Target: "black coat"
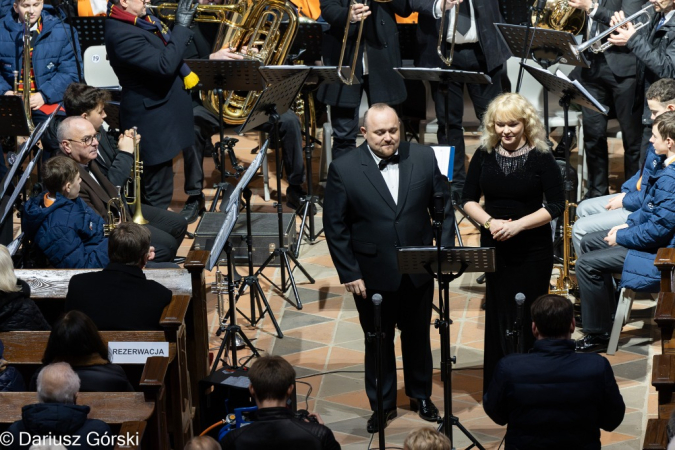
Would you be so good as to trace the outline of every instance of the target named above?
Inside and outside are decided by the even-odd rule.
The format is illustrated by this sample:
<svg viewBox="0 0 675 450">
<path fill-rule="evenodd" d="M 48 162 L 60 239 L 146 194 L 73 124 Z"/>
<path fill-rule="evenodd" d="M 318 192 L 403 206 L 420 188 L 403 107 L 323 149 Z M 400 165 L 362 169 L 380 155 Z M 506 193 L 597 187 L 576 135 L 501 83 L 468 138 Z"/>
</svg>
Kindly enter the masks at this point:
<svg viewBox="0 0 675 450">
<path fill-rule="evenodd" d="M 662 78 L 675 78 L 675 19 L 671 18 L 657 32 L 656 27 L 660 19 L 659 14 L 654 14 L 648 25 L 639 30 L 628 42 L 626 46 L 637 58 L 636 98 L 644 104 L 642 120 L 643 124 L 651 124 L 651 113 L 643 99 L 646 91 L 652 83 Z"/>
<path fill-rule="evenodd" d="M 141 150 L 141 158 L 146 166 L 152 166 L 171 160 L 183 149 L 194 143 L 193 118 L 190 93 L 184 88 L 183 80 L 179 73 L 180 68 L 183 63 L 183 54 L 192 33 L 189 29 L 181 26 L 174 27 L 170 42 L 165 46 L 160 37 L 133 25 L 109 18 L 106 22 L 105 33 L 105 44 L 110 63 L 118 78 L 122 89 L 122 95 L 120 107 L 120 127 L 124 130 L 137 126 L 142 137 Z"/>
<path fill-rule="evenodd" d="M 472 0 L 480 44 L 486 59 L 487 71 L 490 72 L 507 61 L 511 54 L 496 28 L 494 23 L 503 23 L 498 3 L 494 0 Z M 412 10 L 419 13 L 418 17 L 417 38 L 420 50 L 416 55 L 415 65 L 419 67 L 448 68 L 440 59 L 437 53 L 437 48 L 440 25 L 440 19 L 433 18 L 433 10 L 434 0 L 409 0 Z M 446 27 L 449 22 L 448 13 L 446 13 Z"/>
<path fill-rule="evenodd" d="M 281 450 L 292 449 L 315 450 L 337 450 L 341 448 L 330 429 L 323 425 L 293 418 L 292 412 L 282 407 L 260 409 L 255 414 L 253 423 L 247 426 L 239 428 L 226 434 L 221 441 L 222 450 Z"/>
<path fill-rule="evenodd" d="M 134 390 L 123 368 L 117 364 L 107 363 L 99 358 L 94 357 L 91 363 L 75 364 L 71 364 L 73 369 L 80 379 L 81 383 L 80 388 L 80 392 L 133 392 Z M 42 368 L 41 366 L 34 374 L 31 380 L 29 389 L 32 391 L 37 391 L 37 378 Z"/>
<path fill-rule="evenodd" d="M 8 446 L 8 450 L 28 449 L 31 445 L 20 445 L 19 436 L 23 433 L 28 433 L 33 436 L 51 436 L 56 442 L 59 437 L 71 439 L 78 437 L 77 445 L 65 446 L 70 449 L 97 450 L 112 449 L 113 445 L 89 445 L 87 438 L 88 435 L 92 444 L 99 436 L 108 435 L 108 439 L 112 437 L 110 428 L 104 421 L 86 418 L 91 408 L 89 406 L 54 403 L 39 403 L 22 407 L 22 420 L 13 423 L 8 430 L 14 438 L 12 444 Z M 23 443 L 28 440 L 24 436 Z"/>
<path fill-rule="evenodd" d="M 530 450 L 535 449 L 576 449 L 591 450 L 600 449 L 600 429 L 611 431 L 620 425 L 624 416 L 625 406 L 609 362 L 601 355 L 575 353 L 575 341 L 559 339 L 537 340 L 530 354 L 512 354 L 500 360 L 491 384 L 483 402 L 484 411 L 499 425 L 508 424 L 505 440 L 506 449 Z"/>
<path fill-rule="evenodd" d="M 100 330 L 161 330 L 159 319 L 165 307 L 171 302 L 172 292 L 154 280 L 148 280 L 140 267 L 111 262 L 103 271 L 86 273 L 73 276 L 69 283 L 65 306 L 65 311 L 78 310 L 88 315 Z M 96 291 L 96 295 L 91 294 Z"/>
<path fill-rule="evenodd" d="M 355 78 L 363 84 L 363 66 L 362 62 L 363 48 L 367 48 L 369 75 L 368 85 L 371 104 L 380 102 L 392 105 L 402 103 L 406 98 L 406 91 L 403 78 L 394 71 L 393 67 L 402 67 L 395 13 L 405 18 L 412 13 L 407 0 L 393 0 L 387 3 L 377 2 L 370 2 L 371 15 L 365 19 Z M 346 23 L 349 17 L 350 0 L 320 0 L 322 18 L 330 24 L 330 28 L 323 33 L 322 52 L 324 64 L 330 66 L 338 66 Z M 348 108 L 358 107 L 361 99 L 361 86 L 357 85 L 348 86 L 341 83 L 323 84 L 316 95 L 319 100 L 329 105 Z M 353 58 L 355 41 L 359 24 L 350 24 L 348 43 L 342 66 L 351 66 Z"/>
<path fill-rule="evenodd" d="M 24 281 L 19 279 L 18 282 L 21 287 L 20 291 L 7 293 L 0 291 L 0 331 L 45 331 L 50 330 L 50 326 L 43 316 L 39 308 L 30 297 L 30 286 Z"/>
<path fill-rule="evenodd" d="M 434 193 L 443 193 L 446 216 L 443 228 L 442 245 L 449 247 L 454 246 L 454 218 L 447 181 L 439 171 L 433 151 L 430 147 L 401 142 L 398 150 L 400 154 L 398 203 L 395 203 L 366 143 L 333 162 L 330 167 L 325 193 L 323 223 L 331 256 L 342 283 L 363 279 L 368 289 L 394 291 L 398 289 L 402 277 L 398 270 L 397 247 L 431 245 L 433 237 L 431 218 Z M 417 287 L 431 279 L 428 274 L 416 274 L 411 277 Z"/>
</svg>

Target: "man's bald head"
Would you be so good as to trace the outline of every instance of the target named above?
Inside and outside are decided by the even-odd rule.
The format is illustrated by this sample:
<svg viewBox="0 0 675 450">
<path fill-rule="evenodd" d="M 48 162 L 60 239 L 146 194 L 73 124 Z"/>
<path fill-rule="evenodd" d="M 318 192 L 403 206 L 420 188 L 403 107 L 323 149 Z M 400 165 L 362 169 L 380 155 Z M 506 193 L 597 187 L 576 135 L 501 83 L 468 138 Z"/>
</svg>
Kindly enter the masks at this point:
<svg viewBox="0 0 675 450">
<path fill-rule="evenodd" d="M 38 398 L 41 403 L 55 403 L 74 404 L 80 387 L 80 379 L 68 363 L 62 362 L 49 364 L 41 370 L 37 379 L 37 388 Z"/>
<path fill-rule="evenodd" d="M 399 119 L 395 110 L 389 106 L 383 103 L 378 103 L 370 107 L 364 116 L 364 124 L 361 128 L 361 132 L 366 140 L 371 151 L 381 158 L 385 159 L 395 154 L 398 149 L 400 142 L 400 132 Z"/>
<path fill-rule="evenodd" d="M 72 116 L 63 120 L 59 126 L 57 132 L 57 138 L 59 142 L 59 146 L 62 153 L 81 164 L 86 164 L 97 158 L 98 140 L 98 135 L 93 125 L 87 120 L 79 116 Z"/>
</svg>

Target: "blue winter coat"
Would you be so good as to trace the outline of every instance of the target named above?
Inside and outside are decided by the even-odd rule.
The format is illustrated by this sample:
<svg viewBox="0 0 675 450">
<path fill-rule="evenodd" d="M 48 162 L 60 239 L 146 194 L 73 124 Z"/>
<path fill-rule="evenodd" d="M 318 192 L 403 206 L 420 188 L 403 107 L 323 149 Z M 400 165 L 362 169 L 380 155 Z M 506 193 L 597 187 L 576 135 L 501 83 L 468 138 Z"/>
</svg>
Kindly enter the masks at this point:
<svg viewBox="0 0 675 450">
<path fill-rule="evenodd" d="M 103 228 L 104 220 L 99 216 L 80 199 L 70 200 L 58 193 L 55 202 L 49 207 L 45 207 L 43 201 L 44 193 L 36 197 L 33 197 L 26 202 L 22 219 L 22 225 L 26 238 L 30 239 L 45 255 L 53 266 L 60 268 L 102 268 L 108 265 L 108 239 L 104 237 Z"/>
<path fill-rule="evenodd" d="M 650 177 L 641 207 L 630 215 L 627 220 L 629 227 L 618 231 L 616 237 L 617 244 L 629 249 L 624 264 L 622 275 L 621 286 L 638 291 L 649 292 L 658 292 L 660 287 L 660 274 L 654 265 L 655 256 L 658 249 L 664 247 L 675 247 L 675 164 L 670 164 L 656 177 Z"/>
<path fill-rule="evenodd" d="M 42 95 L 47 104 L 54 104 L 62 101 L 64 92 L 68 85 L 79 80 L 74 50 L 70 43 L 71 36 L 69 25 L 61 22 L 51 6 L 45 5 L 41 14 L 43 25 L 42 31 L 34 42 L 32 63 L 37 89 Z M 13 89 L 14 70 L 21 70 L 23 63 L 23 25 L 17 21 L 17 15 L 12 9 L 11 14 L 7 14 L 0 23 L 0 95 Z M 77 61 L 83 61 L 76 32 L 74 33 L 77 56 Z"/>
<path fill-rule="evenodd" d="M 3 358 L 4 348 L 3 342 L 0 339 L 0 391 L 15 392 L 22 392 L 26 390 L 25 384 L 23 378 L 16 368 L 7 365 Z"/>
<path fill-rule="evenodd" d="M 641 169 L 622 185 L 621 191 L 626 193 L 622 202 L 624 208 L 632 212 L 636 211 L 641 207 L 644 194 L 647 190 L 650 177 L 657 177 L 663 168 L 663 163 L 666 158 L 665 155 L 657 155 L 651 142 L 647 148 L 645 161 L 642 171 Z M 637 183 L 642 175 L 641 190 L 637 191 Z"/>
</svg>

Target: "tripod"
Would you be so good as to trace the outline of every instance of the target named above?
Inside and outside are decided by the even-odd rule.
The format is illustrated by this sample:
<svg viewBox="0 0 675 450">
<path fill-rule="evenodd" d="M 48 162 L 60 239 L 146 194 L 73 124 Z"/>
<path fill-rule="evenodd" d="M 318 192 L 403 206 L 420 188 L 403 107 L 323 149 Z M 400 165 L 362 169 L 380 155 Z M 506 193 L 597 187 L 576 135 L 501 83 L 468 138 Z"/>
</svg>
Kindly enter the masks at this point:
<svg viewBox="0 0 675 450">
<path fill-rule="evenodd" d="M 283 334 L 279 326 L 272 310 L 262 289 L 257 275 L 253 269 L 253 252 L 251 222 L 251 191 L 247 186 L 243 191 L 246 207 L 247 229 L 247 235 L 246 239 L 248 252 L 248 265 L 249 275 L 243 278 L 238 292 L 236 298 L 235 302 L 242 296 L 247 287 L 249 288 L 251 314 L 250 318 L 237 309 L 244 318 L 253 326 L 257 325 L 264 317 L 268 312 L 279 338 L 283 338 Z M 261 314 L 256 319 L 256 305 Z M 263 309 L 262 304 L 266 307 Z"/>
<path fill-rule="evenodd" d="M 277 178 L 277 197 L 276 208 L 277 206 L 279 243 L 278 247 L 272 252 L 255 274 L 256 277 L 261 276 L 271 283 L 275 288 L 282 292 L 286 292 L 290 288 L 292 288 L 296 303 L 295 305 L 297 309 L 302 309 L 302 304 L 295 281 L 289 259 L 294 262 L 295 267 L 299 268 L 311 283 L 315 283 L 315 281 L 298 261 L 293 253 L 284 244 L 283 213 L 283 207 L 281 199 L 281 189 L 282 163 L 280 151 L 279 124 L 279 115 L 274 104 L 269 104 L 266 109 L 266 113 L 272 126 L 276 148 L 275 154 Z M 280 261 L 281 284 L 277 285 L 271 280 L 263 274 L 263 270 L 278 256 Z M 288 271 L 288 277 L 286 277 L 286 271 Z"/>
<path fill-rule="evenodd" d="M 220 116 L 219 125 L 219 133 L 220 139 L 217 145 L 217 151 L 214 155 L 214 160 L 218 166 L 220 173 L 220 182 L 215 184 L 216 191 L 210 208 L 210 212 L 215 212 L 217 203 L 222 193 L 222 198 L 220 206 L 221 211 L 234 190 L 233 186 L 226 182 L 227 177 L 235 175 L 225 170 L 225 155 L 228 153 L 232 164 L 237 176 L 244 169 L 237 164 L 236 157 L 234 153 L 234 146 L 239 140 L 235 138 L 224 137 L 224 123 L 222 119 L 223 113 L 224 94 L 222 89 L 218 89 L 219 103 L 219 112 Z"/>
</svg>

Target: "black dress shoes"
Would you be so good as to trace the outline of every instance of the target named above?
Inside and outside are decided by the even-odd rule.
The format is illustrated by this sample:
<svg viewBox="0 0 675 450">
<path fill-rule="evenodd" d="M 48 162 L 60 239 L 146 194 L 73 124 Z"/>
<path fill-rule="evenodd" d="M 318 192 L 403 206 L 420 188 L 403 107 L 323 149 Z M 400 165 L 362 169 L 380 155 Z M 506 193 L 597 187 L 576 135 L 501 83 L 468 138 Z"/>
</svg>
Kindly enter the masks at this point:
<svg viewBox="0 0 675 450">
<path fill-rule="evenodd" d="M 301 202 L 300 198 L 306 195 L 306 193 L 301 186 L 297 185 L 289 185 L 286 191 L 286 203 L 289 208 L 296 210 L 300 207 Z"/>
<path fill-rule="evenodd" d="M 200 214 L 205 211 L 205 199 L 203 194 L 199 194 L 201 195 L 190 196 L 187 201 L 180 213 L 186 220 L 190 224 L 194 222 L 199 218 Z"/>
<path fill-rule="evenodd" d="M 375 433 L 379 432 L 379 423 L 378 418 L 377 411 L 375 411 L 368 420 L 367 425 L 367 429 L 368 433 Z M 385 429 L 393 419 L 397 417 L 397 408 L 392 408 L 394 409 L 384 410 L 385 422 L 384 427 Z"/>
<path fill-rule="evenodd" d="M 414 412 L 418 412 L 419 417 L 427 421 L 433 422 L 437 422 L 440 418 L 438 409 L 429 398 L 424 399 L 410 399 L 410 409 Z"/>
<path fill-rule="evenodd" d="M 582 338 L 576 341 L 576 352 L 606 352 L 608 347 L 609 339 L 609 335 L 605 333 L 606 334 L 587 334 Z"/>
</svg>

